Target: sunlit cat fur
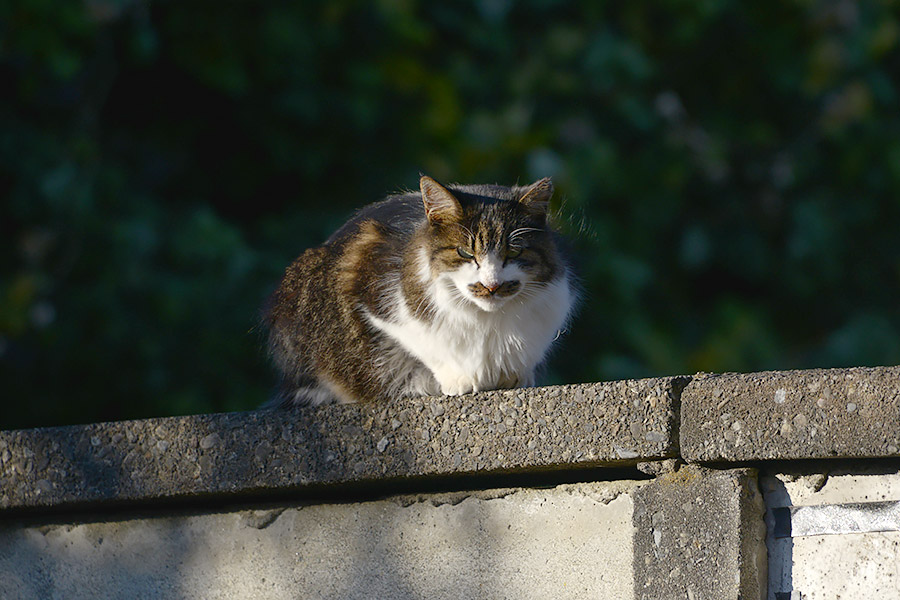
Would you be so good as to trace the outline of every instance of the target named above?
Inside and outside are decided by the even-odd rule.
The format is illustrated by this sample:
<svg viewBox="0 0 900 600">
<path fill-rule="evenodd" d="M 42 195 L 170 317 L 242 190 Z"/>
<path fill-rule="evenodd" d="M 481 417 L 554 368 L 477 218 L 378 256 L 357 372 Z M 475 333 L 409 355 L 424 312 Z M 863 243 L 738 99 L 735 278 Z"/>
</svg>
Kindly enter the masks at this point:
<svg viewBox="0 0 900 600">
<path fill-rule="evenodd" d="M 423 395 L 457 395 L 475 391 L 535 385 L 535 371 L 566 324 L 574 303 L 572 275 L 546 218 L 553 189 L 549 178 L 521 188 L 487 185 L 443 186 L 428 177 L 421 177 L 420 192 L 397 195 L 363 208 L 320 247 L 307 250 L 288 268 L 267 313 L 270 352 L 282 375 L 277 404 L 375 401 L 389 397 Z"/>
</svg>

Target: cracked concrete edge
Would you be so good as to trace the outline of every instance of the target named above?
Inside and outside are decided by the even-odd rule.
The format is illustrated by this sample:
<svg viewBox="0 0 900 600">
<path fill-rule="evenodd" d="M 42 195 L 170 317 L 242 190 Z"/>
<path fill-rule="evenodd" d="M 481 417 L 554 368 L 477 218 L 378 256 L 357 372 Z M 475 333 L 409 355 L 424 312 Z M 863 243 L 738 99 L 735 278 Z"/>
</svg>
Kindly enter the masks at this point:
<svg viewBox="0 0 900 600">
<path fill-rule="evenodd" d="M 756 471 L 752 469 L 710 470 L 694 465 L 687 465 L 674 472 L 663 474 L 649 484 L 635 490 L 633 519 L 634 531 L 633 563 L 634 575 L 634 599 L 639 600 L 660 600 L 674 598 L 714 598 L 724 600 L 764 599 L 766 595 L 767 565 L 763 500 L 759 489 Z"/>
<path fill-rule="evenodd" d="M 544 488 L 510 487 L 452 492 L 407 494 L 388 497 L 387 500 L 406 506 L 422 502 L 429 502 L 432 506 L 449 505 L 454 506 L 470 498 L 481 500 L 501 499 L 513 494 L 541 494 Z M 611 481 L 593 482 L 586 482 L 556 485 L 551 488 L 555 493 L 584 496 L 602 505 L 608 504 L 624 494 L 630 494 L 635 489 L 650 482 L 643 480 L 624 479 Z"/>
<path fill-rule="evenodd" d="M 410 478 L 629 466 L 678 456 L 678 397 L 688 377 L 659 378 L 495 391 L 452 397 L 415 398 L 370 405 L 333 405 L 320 407 L 175 417 L 0 432 L 0 511 L 121 504 L 183 498 L 299 491 L 349 483 L 367 485 L 372 482 Z"/>
<path fill-rule="evenodd" d="M 741 374 L 695 375 L 681 394 L 680 448 L 684 459 L 690 462 L 712 462 L 838 458 L 883 458 L 900 456 L 900 366 L 767 372 Z"/>
</svg>

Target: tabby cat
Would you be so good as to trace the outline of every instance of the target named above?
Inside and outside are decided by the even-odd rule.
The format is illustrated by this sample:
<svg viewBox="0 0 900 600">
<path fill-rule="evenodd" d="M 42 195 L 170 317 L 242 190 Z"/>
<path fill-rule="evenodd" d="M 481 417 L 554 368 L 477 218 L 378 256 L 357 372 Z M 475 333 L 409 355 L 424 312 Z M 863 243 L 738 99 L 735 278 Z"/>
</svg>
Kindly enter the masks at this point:
<svg viewBox="0 0 900 600">
<path fill-rule="evenodd" d="M 363 208 L 320 247 L 307 250 L 289 266 L 266 311 L 270 352 L 282 375 L 277 404 L 374 401 L 397 396 L 430 395 L 458 395 L 474 391 L 535 385 L 535 371 L 566 324 L 575 302 L 572 272 L 548 223 L 548 207 L 554 187 L 548 178 L 522 188 L 491 185 L 452 185 L 446 187 L 423 175 L 419 192 L 396 195 Z"/>
</svg>

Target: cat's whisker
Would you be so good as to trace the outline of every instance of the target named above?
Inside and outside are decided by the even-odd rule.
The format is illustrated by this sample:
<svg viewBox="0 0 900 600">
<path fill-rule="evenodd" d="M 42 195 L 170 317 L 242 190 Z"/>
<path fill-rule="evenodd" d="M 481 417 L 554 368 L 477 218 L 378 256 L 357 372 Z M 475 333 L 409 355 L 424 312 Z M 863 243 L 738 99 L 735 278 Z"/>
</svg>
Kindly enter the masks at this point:
<svg viewBox="0 0 900 600">
<path fill-rule="evenodd" d="M 513 230 L 508 236 L 510 240 L 514 239 L 514 238 L 529 232 L 539 232 L 542 230 L 538 228 L 528 227 L 524 227 Z"/>
</svg>

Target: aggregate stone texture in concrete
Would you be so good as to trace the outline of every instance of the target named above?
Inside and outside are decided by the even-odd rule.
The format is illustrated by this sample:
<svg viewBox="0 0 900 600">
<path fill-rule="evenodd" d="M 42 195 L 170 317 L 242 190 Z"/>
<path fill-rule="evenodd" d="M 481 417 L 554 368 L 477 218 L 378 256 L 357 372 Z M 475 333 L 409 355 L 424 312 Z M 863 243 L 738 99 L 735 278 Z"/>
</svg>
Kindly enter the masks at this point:
<svg viewBox="0 0 900 600">
<path fill-rule="evenodd" d="M 673 473 L 663 475 L 634 492 L 634 599 L 639 600 L 669 600 L 677 597 L 698 600 L 760 600 L 766 597 L 766 558 L 764 509 L 754 470 L 745 469 L 711 471 L 695 466 L 686 466 Z"/>
<path fill-rule="evenodd" d="M 0 509 L 81 506 L 197 496 L 301 490 L 337 484 L 410 477 L 625 465 L 677 456 L 677 397 L 688 379 L 677 377 L 485 392 L 454 397 L 432 397 L 397 400 L 383 404 L 347 405 L 191 416 L 0 432 Z"/>
<path fill-rule="evenodd" d="M 900 455 L 900 367 L 880 367 L 695 376 L 682 393 L 681 418 L 681 452 L 687 461 L 711 461 L 780 460 L 843 457 L 888 457 Z"/>
<path fill-rule="evenodd" d="M 0 581 L 4 600 L 44 598 L 86 599 L 111 598 L 297 599 L 384 600 L 560 599 L 621 600 L 632 596 L 632 494 L 638 482 L 617 482 L 567 485 L 543 490 L 495 490 L 447 497 L 393 498 L 365 503 L 305 506 L 289 505 L 268 509 L 66 524 L 25 524 L 8 520 L 0 523 Z"/>
</svg>

